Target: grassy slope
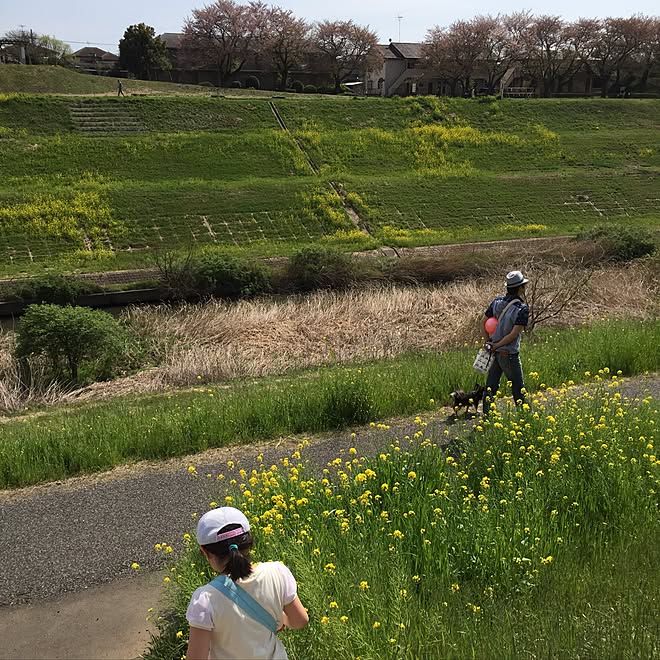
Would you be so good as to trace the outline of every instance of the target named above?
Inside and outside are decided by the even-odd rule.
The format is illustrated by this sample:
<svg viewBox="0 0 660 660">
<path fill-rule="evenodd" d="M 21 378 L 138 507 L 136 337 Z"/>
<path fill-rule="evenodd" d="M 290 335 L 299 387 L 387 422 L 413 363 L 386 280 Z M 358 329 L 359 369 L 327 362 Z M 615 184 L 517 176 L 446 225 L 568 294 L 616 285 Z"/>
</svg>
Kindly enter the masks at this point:
<svg viewBox="0 0 660 660">
<path fill-rule="evenodd" d="M 330 367 L 294 375 L 235 384 L 234 388 L 201 387 L 164 395 L 120 398 L 110 402 L 49 411 L 45 415 L 2 423 L 0 442 L 0 488 L 13 487 L 105 469 L 131 461 L 185 455 L 214 447 L 302 433 L 313 433 L 435 408 L 432 398 L 443 403 L 456 383 L 473 381 L 472 352 L 454 351 L 442 354 L 413 355 L 351 367 Z M 594 374 L 603 367 L 629 375 L 660 369 L 660 360 L 655 349 L 659 341 L 660 323 L 613 322 L 585 328 L 546 333 L 525 352 L 525 369 L 538 374 L 526 383 L 530 391 L 568 381 L 583 382 L 586 371 Z"/>
<path fill-rule="evenodd" d="M 68 203 L 87 192 L 97 196 L 99 205 L 114 218 L 113 229 L 97 228 L 94 216 L 75 220 L 88 232 L 109 234 L 104 244 L 119 249 L 215 242 L 248 250 L 252 254 L 286 253 L 302 241 L 330 240 L 349 248 L 369 247 L 375 243 L 407 245 L 568 233 L 602 220 L 630 218 L 644 227 L 658 225 L 658 196 L 660 101 L 546 100 L 490 102 L 300 97 L 275 101 L 286 122 L 322 171 L 315 176 L 293 139 L 279 131 L 267 99 L 191 97 L 104 99 L 82 101 L 105 108 L 119 108 L 142 121 L 150 132 L 135 136 L 89 137 L 75 132 L 68 110 L 71 101 L 65 97 L 10 96 L 0 99 L 0 204 L 9 207 L 13 220 L 0 219 L 0 269 L 7 273 L 58 265 L 57 258 L 84 247 L 83 238 L 63 238 L 51 229 L 59 220 L 43 209 L 51 197 Z M 343 182 L 347 191 L 360 194 L 351 200 L 376 238 L 375 242 L 357 236 L 327 184 L 330 180 Z M 107 261 L 81 263 L 79 256 L 58 266 L 108 267 Z M 43 216 L 36 228 L 16 216 Z M 143 258 L 132 252 L 131 264 Z"/>
<path fill-rule="evenodd" d="M 36 94 L 70 94 L 74 95 L 117 94 L 117 78 L 109 76 L 98 76 L 85 74 L 58 66 L 43 65 L 17 66 L 0 66 L 0 93 L 13 94 L 17 93 Z M 269 91 L 228 89 L 214 90 L 208 86 L 153 81 L 129 80 L 121 78 L 125 94 L 163 94 L 206 95 L 219 93 L 226 96 L 238 97 L 291 96 L 295 94 Z"/>
<path fill-rule="evenodd" d="M 71 94 L 79 95 L 117 93 L 117 79 L 113 77 L 88 75 L 58 66 L 33 65 L 29 66 L 12 66 L 0 66 L 0 93 Z M 147 81 L 121 79 L 125 93 L 208 93 L 209 89 L 204 87 Z"/>
</svg>

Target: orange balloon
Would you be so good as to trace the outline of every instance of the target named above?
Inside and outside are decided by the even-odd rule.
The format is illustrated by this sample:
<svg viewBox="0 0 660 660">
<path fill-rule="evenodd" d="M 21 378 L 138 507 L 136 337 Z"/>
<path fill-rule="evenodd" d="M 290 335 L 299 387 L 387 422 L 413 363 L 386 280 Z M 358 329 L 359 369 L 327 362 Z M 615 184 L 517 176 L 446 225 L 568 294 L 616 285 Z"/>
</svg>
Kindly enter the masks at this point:
<svg viewBox="0 0 660 660">
<path fill-rule="evenodd" d="M 494 317 L 489 317 L 491 318 L 488 318 L 485 324 L 485 328 L 489 335 L 493 335 L 496 329 L 498 324 L 498 320 Z"/>
</svg>

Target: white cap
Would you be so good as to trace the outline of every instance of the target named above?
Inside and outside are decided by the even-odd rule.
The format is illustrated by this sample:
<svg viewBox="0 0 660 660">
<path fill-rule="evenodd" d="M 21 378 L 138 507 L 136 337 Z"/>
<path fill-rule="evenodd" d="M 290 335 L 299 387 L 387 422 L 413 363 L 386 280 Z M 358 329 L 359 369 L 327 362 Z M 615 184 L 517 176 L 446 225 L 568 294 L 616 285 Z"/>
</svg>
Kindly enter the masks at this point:
<svg viewBox="0 0 660 660">
<path fill-rule="evenodd" d="M 244 514 L 239 510 L 233 507 L 220 507 L 207 512 L 199 519 L 197 527 L 197 540 L 200 546 L 210 544 L 240 536 L 250 530 L 249 522 Z M 238 525 L 241 527 L 224 533 L 220 531 L 228 525 Z"/>
<path fill-rule="evenodd" d="M 506 276 L 506 288 L 512 288 L 520 286 L 529 282 L 527 278 L 526 279 L 520 270 L 516 270 L 509 272 Z"/>
</svg>

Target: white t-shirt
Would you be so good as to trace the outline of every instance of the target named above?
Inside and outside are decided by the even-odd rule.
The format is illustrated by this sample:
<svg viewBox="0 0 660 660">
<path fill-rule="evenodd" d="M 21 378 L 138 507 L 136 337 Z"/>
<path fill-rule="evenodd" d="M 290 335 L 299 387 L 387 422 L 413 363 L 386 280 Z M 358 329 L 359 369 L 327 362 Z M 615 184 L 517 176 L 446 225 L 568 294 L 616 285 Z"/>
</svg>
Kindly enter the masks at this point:
<svg viewBox="0 0 660 660">
<path fill-rule="evenodd" d="M 286 650 L 277 636 L 260 623 L 253 619 L 242 609 L 213 586 L 208 584 L 199 588 L 193 593 L 186 615 L 190 626 L 212 631 L 209 659 L 213 660 L 226 659 L 267 659 L 285 660 L 287 656 Z M 297 586 L 294 578 L 289 569 L 280 562 L 267 562 L 254 565 L 252 573 L 248 578 L 237 580 L 237 584 L 253 597 L 263 608 L 271 614 L 277 623 L 279 629 L 282 625 L 283 608 L 294 600 L 297 594 Z"/>
</svg>

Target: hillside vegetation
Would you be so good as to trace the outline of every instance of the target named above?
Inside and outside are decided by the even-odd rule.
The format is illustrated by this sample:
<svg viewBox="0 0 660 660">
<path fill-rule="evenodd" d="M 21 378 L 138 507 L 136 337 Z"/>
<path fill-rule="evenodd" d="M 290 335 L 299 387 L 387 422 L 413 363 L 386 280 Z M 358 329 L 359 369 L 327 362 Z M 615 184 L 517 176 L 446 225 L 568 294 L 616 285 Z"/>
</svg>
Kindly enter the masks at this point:
<svg viewBox="0 0 660 660">
<path fill-rule="evenodd" d="M 8 274 L 50 268 L 106 269 L 146 263 L 153 248 L 192 248 L 210 243 L 260 256 L 286 254 L 304 243 L 320 241 L 346 249 L 364 249 L 384 244 L 396 246 L 567 234 L 605 221 L 623 221 L 641 227 L 657 227 L 659 218 L 660 100 L 517 100 L 409 98 L 285 97 L 281 98 L 186 96 L 71 99 L 63 96 L 6 95 L 0 98 L 0 271 Z M 276 107 L 290 131 L 281 130 L 270 104 Z M 356 229 L 345 208 L 357 211 L 361 225 Z"/>
<path fill-rule="evenodd" d="M 27 66 L 9 65 L 0 67 L 0 93 L 61 94 L 71 94 L 80 95 L 117 93 L 117 78 L 106 76 L 98 76 L 85 74 L 59 66 L 47 65 L 33 65 Z M 208 93 L 208 88 L 191 85 L 183 85 L 150 81 L 121 79 L 125 93 Z"/>
</svg>

